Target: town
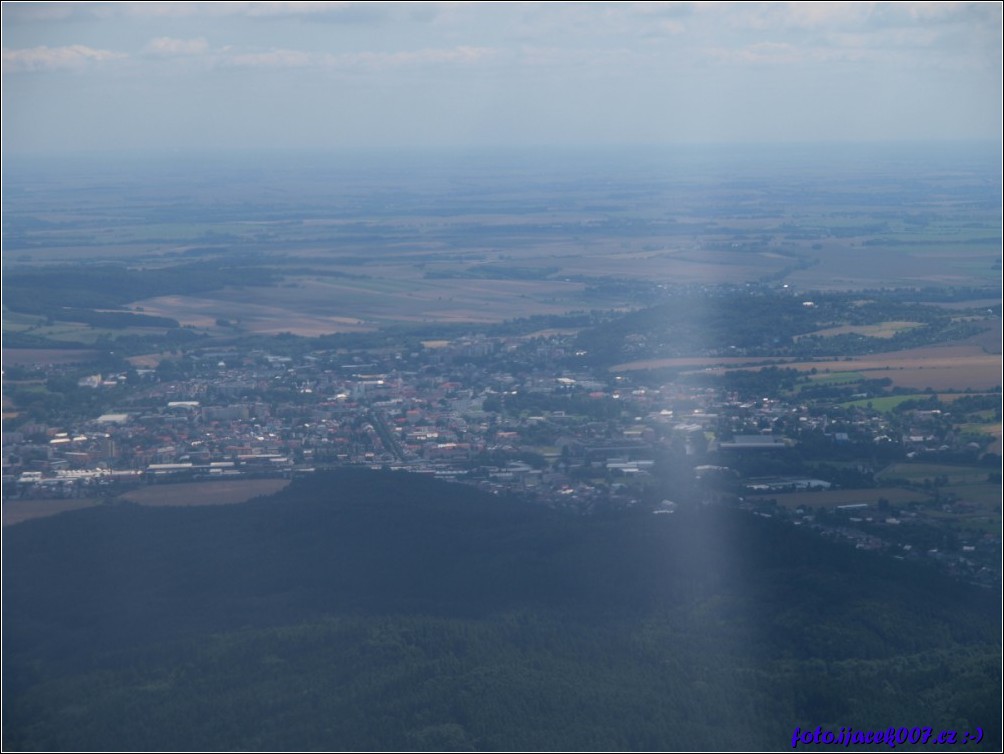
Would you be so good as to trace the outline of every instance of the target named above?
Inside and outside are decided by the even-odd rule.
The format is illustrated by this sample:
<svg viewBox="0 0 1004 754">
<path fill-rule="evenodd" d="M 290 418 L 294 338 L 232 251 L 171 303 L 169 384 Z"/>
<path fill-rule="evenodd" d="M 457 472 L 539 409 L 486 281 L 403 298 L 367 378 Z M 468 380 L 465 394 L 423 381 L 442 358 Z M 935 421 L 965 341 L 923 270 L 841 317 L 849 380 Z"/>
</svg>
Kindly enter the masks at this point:
<svg viewBox="0 0 1004 754">
<path fill-rule="evenodd" d="M 669 515 L 680 505 L 718 503 L 745 508 L 754 515 L 783 518 L 859 548 L 885 551 L 898 558 L 931 560 L 974 583 L 999 584 L 1000 531 L 992 522 L 1000 511 L 986 501 L 1000 483 L 999 457 L 987 452 L 992 436 L 962 429 L 964 422 L 999 417 L 999 393 L 897 395 L 893 411 L 876 408 L 890 393 L 888 380 L 819 379 L 840 363 L 821 361 L 814 374 L 776 366 L 743 369 L 611 370 L 592 368 L 574 332 L 542 331 L 521 335 L 466 334 L 454 338 L 362 348 L 311 349 L 305 340 L 283 350 L 280 337 L 272 350 L 213 345 L 188 349 L 158 364 L 79 376 L 71 389 L 92 412 L 61 408 L 47 420 L 33 419 L 3 434 L 4 502 L 79 499 L 112 502 L 137 486 L 211 480 L 286 478 L 336 466 L 361 465 L 430 475 L 587 514 L 635 507 Z M 49 381 L 68 381 L 88 368 L 72 364 L 18 369 Z"/>
</svg>

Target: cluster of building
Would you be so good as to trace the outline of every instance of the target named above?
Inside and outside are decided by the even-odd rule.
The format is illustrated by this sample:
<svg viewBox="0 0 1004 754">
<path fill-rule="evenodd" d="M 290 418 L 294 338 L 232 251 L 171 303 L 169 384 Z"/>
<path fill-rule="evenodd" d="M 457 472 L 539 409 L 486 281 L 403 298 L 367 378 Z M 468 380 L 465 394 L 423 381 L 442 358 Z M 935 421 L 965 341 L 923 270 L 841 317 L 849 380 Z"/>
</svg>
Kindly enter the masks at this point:
<svg viewBox="0 0 1004 754">
<path fill-rule="evenodd" d="M 421 344 L 410 350 L 316 351 L 287 356 L 220 348 L 195 351 L 166 368 L 126 370 L 112 375 L 81 377 L 78 389 L 101 392 L 106 412 L 55 424 L 29 423 L 3 435 L 4 498 L 90 497 L 113 493 L 123 485 L 181 480 L 295 475 L 342 464 L 404 469 L 470 483 L 495 492 L 517 491 L 551 505 L 589 511 L 611 506 L 650 505 L 661 512 L 672 511 L 670 496 L 693 500 L 738 499 L 744 493 L 830 488 L 831 482 L 804 474 L 749 475 L 750 458 L 781 457 L 812 444 L 854 445 L 896 455 L 949 447 L 935 416 L 919 415 L 893 427 L 887 414 L 866 410 L 834 409 L 782 397 L 741 395 L 700 379 L 676 379 L 647 384 L 628 373 L 612 374 L 589 369 L 570 336 L 557 334 L 526 338 L 471 337 Z"/>
</svg>

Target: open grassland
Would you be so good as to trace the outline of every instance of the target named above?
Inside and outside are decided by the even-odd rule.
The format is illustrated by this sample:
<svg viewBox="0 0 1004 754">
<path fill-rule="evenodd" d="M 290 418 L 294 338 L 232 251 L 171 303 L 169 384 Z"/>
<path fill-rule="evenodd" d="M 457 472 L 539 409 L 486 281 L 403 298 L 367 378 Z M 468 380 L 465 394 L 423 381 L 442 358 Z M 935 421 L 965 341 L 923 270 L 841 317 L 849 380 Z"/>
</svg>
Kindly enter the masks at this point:
<svg viewBox="0 0 1004 754">
<path fill-rule="evenodd" d="M 28 366 L 32 365 L 51 366 L 84 363 L 94 361 L 100 354 L 96 351 L 88 349 L 33 349 L 5 348 L 1 350 L 4 364 Z"/>
<path fill-rule="evenodd" d="M 997 354 L 1002 354 L 1002 344 L 1004 344 L 1004 334 L 1002 332 L 1000 319 L 990 319 L 988 328 L 982 332 L 968 338 L 964 342 L 968 344 L 976 345 L 988 353 Z"/>
<path fill-rule="evenodd" d="M 960 362 L 972 361 L 985 356 L 984 362 L 1000 364 L 1000 354 L 987 354 L 978 346 L 970 344 L 961 345 L 938 345 L 853 357 L 850 360 L 856 368 L 864 370 L 878 369 L 884 367 L 938 368 L 949 367 Z"/>
<path fill-rule="evenodd" d="M 588 306 L 583 294 L 585 284 L 558 280 L 512 280 L 456 278 L 426 279 L 409 270 L 386 270 L 386 276 L 347 280 L 299 277 L 279 285 L 249 289 L 226 289 L 197 296 L 163 296 L 136 302 L 146 313 L 174 318 L 183 324 L 213 328 L 219 319 L 234 323 L 243 331 L 266 334 L 285 332 L 309 336 L 338 332 L 371 331 L 383 325 L 404 322 L 453 322 L 494 323 L 535 314 L 560 314 Z"/>
<path fill-rule="evenodd" d="M 155 484 L 133 490 L 120 496 L 121 500 L 147 506 L 175 506 L 223 505 L 242 503 L 254 498 L 274 494 L 288 485 L 290 481 L 283 479 L 242 479 L 201 482 Z"/>
<path fill-rule="evenodd" d="M 610 370 L 616 372 L 652 369 L 695 369 L 713 370 L 717 373 L 730 369 L 761 369 L 765 366 L 780 366 L 808 373 L 817 370 L 808 377 L 815 384 L 846 384 L 868 379 L 890 379 L 893 385 L 918 390 L 989 390 L 1001 385 L 1002 358 L 1000 354 L 987 352 L 975 344 L 963 344 L 920 348 L 827 361 L 818 360 L 804 361 L 783 358 L 731 357 L 687 357 L 637 360 L 616 365 Z"/>
<path fill-rule="evenodd" d="M 757 502 L 764 502 L 775 499 L 779 505 L 788 508 L 796 508 L 800 506 L 811 508 L 832 508 L 843 505 L 863 504 L 876 505 L 881 498 L 892 504 L 897 505 L 914 502 L 927 503 L 933 498 L 925 492 L 900 488 L 876 488 L 874 489 L 806 491 L 785 492 L 746 496 L 746 501 Z"/>
<path fill-rule="evenodd" d="M 875 378 L 889 377 L 896 386 L 918 389 L 939 389 L 971 387 L 975 389 L 992 388 L 1001 384 L 1001 357 L 977 357 L 967 358 L 954 364 L 934 365 L 922 361 L 913 365 L 905 364 L 886 367 L 870 367 L 870 377 Z"/>
<path fill-rule="evenodd" d="M 1002 359 L 1000 353 L 988 353 L 976 344 L 940 345 L 862 356 L 848 357 L 838 361 L 793 361 L 783 366 L 805 372 L 818 371 L 812 378 L 816 381 L 849 382 L 865 379 L 889 378 L 895 386 L 924 390 L 930 388 L 934 390 L 984 390 L 998 388 L 1001 384 Z"/>
<path fill-rule="evenodd" d="M 892 464 L 875 475 L 877 480 L 883 481 L 904 480 L 913 484 L 920 484 L 940 478 L 946 479 L 948 484 L 975 484 L 985 482 L 989 472 L 988 468 L 976 466 L 964 466 L 948 464 L 922 463 L 909 463 L 905 462 Z"/>
<path fill-rule="evenodd" d="M 961 398 L 988 395 L 1000 395 L 989 393 L 957 392 L 931 394 L 926 392 L 918 392 L 906 394 L 869 397 L 845 402 L 839 405 L 849 407 L 871 408 L 878 411 L 887 412 L 891 411 L 901 404 L 910 401 L 925 401 L 934 397 L 941 403 L 950 405 Z M 963 431 L 980 432 L 1000 435 L 1000 423 L 990 423 L 985 424 L 975 423 L 959 425 L 959 429 Z M 990 410 L 974 413 L 986 418 L 988 422 L 995 416 L 997 412 Z"/>
<path fill-rule="evenodd" d="M 523 316 L 645 306 L 628 284 L 703 285 L 784 282 L 799 290 L 938 285 L 999 286 L 999 209 L 971 202 L 974 190 L 996 177 L 975 164 L 964 169 L 965 180 L 928 167 L 895 167 L 897 179 L 868 163 L 851 174 L 825 160 L 811 169 L 801 158 L 785 168 L 776 158 L 725 171 L 718 160 L 652 156 L 595 155 L 570 165 L 561 157 L 471 157 L 471 163 L 412 156 L 378 168 L 326 158 L 265 160 L 250 180 L 245 163 L 152 165 L 124 170 L 102 166 L 102 190 L 91 191 L 94 169 L 77 165 L 58 178 L 31 171 L 16 177 L 5 212 L 7 259 L 26 266 L 125 260 L 135 269 L 158 270 L 201 262 L 228 271 L 204 286 L 159 285 L 134 292 L 143 310 L 219 335 L 293 333 L 308 336 L 340 332 L 365 332 L 396 323 L 494 323 Z M 102 335 L 143 334 L 34 321 L 5 322 L 5 329 L 86 344 Z M 917 326 L 906 312 L 879 323 L 826 328 L 820 335 L 854 333 L 886 339 Z M 934 373 L 915 375 L 903 372 L 896 383 L 936 387 L 949 381 Z M 243 264 L 263 274 L 237 288 Z M 936 181 L 940 189 L 916 200 L 923 181 Z"/>
<path fill-rule="evenodd" d="M 844 407 L 870 408 L 876 411 L 885 412 L 893 411 L 896 407 L 905 402 L 916 400 L 923 400 L 930 396 L 921 392 L 916 394 L 900 395 L 879 396 L 852 401 L 841 404 Z"/>
<path fill-rule="evenodd" d="M 1001 528 L 1002 520 L 1000 513 L 982 511 L 966 514 L 954 514 L 953 523 L 960 528 L 960 532 L 972 537 L 999 534 Z M 921 515 L 930 515 L 926 510 Z"/>
<path fill-rule="evenodd" d="M 777 365 L 785 365 L 793 359 L 767 357 L 763 358 L 751 357 L 674 357 L 672 358 L 649 359 L 627 362 L 613 366 L 609 371 L 618 372 L 655 369 L 691 369 L 695 367 L 701 367 L 709 369 L 750 365 L 754 365 L 758 368 L 764 364 Z"/>
<path fill-rule="evenodd" d="M 768 254 L 747 254 L 688 249 L 684 251 L 667 248 L 651 251 L 634 247 L 624 250 L 610 251 L 622 243 L 609 246 L 604 253 L 581 254 L 575 256 L 557 255 L 545 261 L 559 263 L 562 275 L 583 275 L 593 277 L 625 277 L 676 284 L 715 284 L 737 280 L 754 280 L 778 274 L 785 266 L 792 263 L 792 259 Z M 646 239 L 645 245 L 665 245 L 665 239 L 656 238 Z"/>
<path fill-rule="evenodd" d="M 976 504 L 989 509 L 1000 509 L 1002 504 L 1001 493 L 1001 485 L 989 483 L 982 484 L 948 485 L 941 488 L 942 494 L 952 497 L 959 502 Z"/>
<path fill-rule="evenodd" d="M 940 506 L 930 506 L 918 512 L 921 516 L 960 527 L 973 535 L 991 534 L 999 537 L 1002 520 L 1001 511 L 1001 485 L 996 483 L 975 483 L 971 484 L 949 485 L 940 488 L 941 499 L 950 501 L 948 510 Z"/>
<path fill-rule="evenodd" d="M 46 323 L 46 318 L 41 316 L 19 312 L 10 311 L 4 308 L 3 313 L 2 327 L 4 332 L 23 332 L 42 325 Z"/>
<path fill-rule="evenodd" d="M 1000 438 L 1002 430 L 1002 424 L 999 422 L 977 423 L 963 423 L 955 426 L 958 430 L 964 433 L 979 434 L 985 434 Z"/>
<path fill-rule="evenodd" d="M 113 338 L 121 336 L 160 336 L 165 334 L 168 328 L 158 327 L 127 327 L 114 329 L 98 327 L 80 322 L 57 321 L 50 324 L 33 325 L 33 326 L 16 325 L 9 327 L 5 324 L 4 330 L 8 332 L 15 332 L 61 342 L 85 345 L 93 345 L 101 338 Z"/>
<path fill-rule="evenodd" d="M 817 385 L 837 385 L 858 382 L 867 378 L 862 372 L 850 370 L 842 370 L 838 368 L 831 370 L 831 368 L 826 366 L 820 366 L 818 373 L 809 375 L 810 382 Z M 791 368 L 800 369 L 801 365 L 792 363 Z"/>
<path fill-rule="evenodd" d="M 1001 306 L 1001 299 L 971 299 L 962 301 L 944 302 L 936 303 L 933 305 L 946 309 L 954 309 L 967 310 L 979 308 L 990 310 Z"/>
<path fill-rule="evenodd" d="M 4 393 L 0 399 L 0 404 L 2 404 L 2 411 L 4 420 L 17 418 L 18 414 L 16 410 L 16 406 L 12 400 Z"/>
<path fill-rule="evenodd" d="M 65 512 L 93 507 L 100 504 L 100 500 L 90 499 L 36 499 L 32 500 L 22 500 L 4 501 L 2 505 L 2 520 L 3 526 L 11 525 L 38 518 L 53 516 Z"/>
<path fill-rule="evenodd" d="M 171 352 L 160 352 L 127 357 L 125 360 L 138 369 L 155 369 L 164 360 L 172 357 Z"/>
<path fill-rule="evenodd" d="M 905 321 L 887 321 L 871 325 L 844 325 L 824 329 L 798 337 L 803 338 L 812 335 L 826 337 L 848 334 L 857 334 L 868 337 L 888 339 L 903 331 L 922 326 L 922 323 Z"/>
<path fill-rule="evenodd" d="M 576 335 L 580 332 L 582 328 L 548 328 L 528 333 L 518 337 L 522 340 L 531 340 L 539 338 L 546 338 L 558 336 L 563 336 Z"/>
<path fill-rule="evenodd" d="M 971 285 L 1000 285 L 1000 268 L 993 265 L 1000 259 L 999 242 L 997 247 L 959 249 L 950 245 L 918 251 L 914 248 L 898 246 L 882 247 L 868 247 L 860 245 L 868 239 L 860 237 L 822 244 L 823 249 L 811 252 L 815 264 L 792 272 L 784 279 L 800 288 L 822 290 L 848 290 L 873 288 L 878 286 L 907 287 L 946 285 L 964 286 Z"/>
<path fill-rule="evenodd" d="M 240 479 L 202 482 L 158 484 L 142 487 L 120 495 L 116 500 L 146 506 L 167 507 L 239 504 L 258 497 L 274 494 L 287 486 L 290 481 L 282 479 Z M 101 504 L 101 500 L 89 498 L 75 499 L 42 499 L 3 501 L 2 520 L 4 526 L 11 525 L 38 518 L 53 516 L 64 512 L 93 507 Z"/>
<path fill-rule="evenodd" d="M 1002 442 L 1002 435 L 999 429 L 993 442 L 988 446 L 987 451 L 999 457 L 1004 456 L 1004 442 Z"/>
<path fill-rule="evenodd" d="M 263 300 L 276 299 L 275 295 L 265 296 L 265 288 L 252 291 L 243 291 L 240 296 L 227 295 L 226 299 L 210 296 L 165 296 L 144 300 L 141 304 L 147 313 L 174 318 L 185 325 L 226 332 L 228 328 L 218 327 L 217 320 L 226 320 L 240 331 L 265 334 L 288 332 L 300 335 L 311 336 L 340 332 L 369 332 L 375 328 L 364 324 L 359 319 L 335 316 L 312 316 L 299 309 L 292 295 L 287 293 L 288 302 L 284 305 L 262 303 Z"/>
</svg>

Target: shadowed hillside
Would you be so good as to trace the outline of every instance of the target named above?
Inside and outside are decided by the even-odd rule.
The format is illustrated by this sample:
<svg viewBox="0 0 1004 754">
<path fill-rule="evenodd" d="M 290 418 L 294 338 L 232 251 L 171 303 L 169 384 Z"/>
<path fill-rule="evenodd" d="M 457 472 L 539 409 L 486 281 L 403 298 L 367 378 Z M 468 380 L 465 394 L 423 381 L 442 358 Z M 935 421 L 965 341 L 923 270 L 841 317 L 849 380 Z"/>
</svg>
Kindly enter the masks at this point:
<svg viewBox="0 0 1004 754">
<path fill-rule="evenodd" d="M 302 478 L 272 497 L 237 506 L 154 509 L 126 505 L 101 507 L 23 524 L 4 532 L 4 746 L 17 749 L 555 749 L 778 748 L 789 745 L 794 727 L 981 726 L 984 748 L 998 746 L 1000 726 L 999 606 L 994 596 L 909 564 L 857 552 L 787 525 L 712 506 L 681 510 L 674 514 L 626 513 L 603 517 L 574 517 L 414 475 L 348 470 Z"/>
</svg>

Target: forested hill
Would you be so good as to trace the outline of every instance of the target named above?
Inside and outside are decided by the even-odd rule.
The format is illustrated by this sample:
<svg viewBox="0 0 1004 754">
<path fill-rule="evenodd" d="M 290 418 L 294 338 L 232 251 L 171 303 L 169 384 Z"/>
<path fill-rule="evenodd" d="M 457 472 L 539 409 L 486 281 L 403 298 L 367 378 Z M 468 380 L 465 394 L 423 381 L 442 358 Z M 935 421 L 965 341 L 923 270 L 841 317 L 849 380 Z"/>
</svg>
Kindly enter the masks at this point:
<svg viewBox="0 0 1004 754">
<path fill-rule="evenodd" d="M 715 507 L 588 517 L 574 517 L 415 475 L 346 470 L 299 479 L 277 495 L 241 505 L 158 509 L 119 504 L 11 526 L 4 534 L 4 749 L 716 749 L 789 747 L 794 727 L 981 726 L 986 735 L 978 749 L 1000 746 L 999 599 L 911 564 L 851 550 L 789 525 Z"/>
</svg>

